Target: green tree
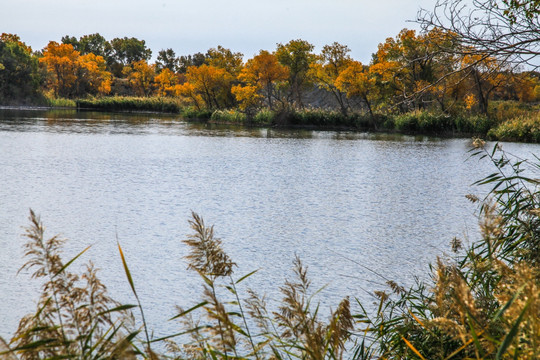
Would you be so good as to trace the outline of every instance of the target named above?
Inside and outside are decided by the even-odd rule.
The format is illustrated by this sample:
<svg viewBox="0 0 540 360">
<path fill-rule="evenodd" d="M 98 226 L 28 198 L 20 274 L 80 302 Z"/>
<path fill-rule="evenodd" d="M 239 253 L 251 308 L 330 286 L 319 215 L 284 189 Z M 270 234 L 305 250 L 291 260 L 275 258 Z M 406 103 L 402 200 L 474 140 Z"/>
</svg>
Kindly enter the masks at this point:
<svg viewBox="0 0 540 360">
<path fill-rule="evenodd" d="M 243 63 L 243 54 L 239 52 L 234 53 L 229 49 L 223 47 L 220 45 L 216 48 L 212 48 L 207 51 L 206 56 L 206 60 L 205 62 L 209 65 L 227 70 L 231 75 L 236 76 L 240 73 Z"/>
<path fill-rule="evenodd" d="M 156 68 L 160 71 L 164 69 L 168 69 L 173 72 L 177 72 L 180 64 L 179 58 L 177 58 L 175 53 L 173 49 L 169 48 L 169 49 L 159 51 L 156 63 Z"/>
<path fill-rule="evenodd" d="M 80 51 L 80 45 L 79 41 L 76 37 L 67 35 L 66 35 L 61 38 L 61 43 L 63 44 L 67 44 L 72 45 L 72 46 L 76 51 Z"/>
<path fill-rule="evenodd" d="M 178 72 L 181 73 L 185 74 L 190 66 L 195 66 L 197 67 L 203 65 L 206 61 L 207 57 L 205 54 L 199 52 L 192 55 L 180 56 L 179 59 L 179 63 Z"/>
<path fill-rule="evenodd" d="M 115 63 L 111 67 L 115 75 L 119 77 L 121 76 L 123 67 L 138 61 L 147 61 L 151 58 L 152 52 L 151 50 L 147 48 L 144 40 L 140 40 L 133 37 L 131 38 L 123 37 L 125 38 L 115 38 L 111 40 L 111 44 L 113 51 L 112 58 Z"/>
<path fill-rule="evenodd" d="M 98 33 L 87 35 L 82 36 L 79 40 L 79 48 L 75 48 L 83 55 L 92 53 L 98 56 L 101 56 L 109 62 L 110 62 L 112 56 L 113 50 L 111 43 Z"/>
<path fill-rule="evenodd" d="M 22 42 L 17 35 L 7 34 L 3 33 L 0 37 L 0 103 L 8 103 L 12 101 L 21 101 L 37 95 L 38 85 L 39 85 L 38 66 L 37 58 L 32 55 L 31 48 Z"/>
<path fill-rule="evenodd" d="M 286 45 L 280 44 L 277 45 L 276 56 L 279 62 L 289 69 L 289 78 L 288 82 L 289 86 L 289 93 L 288 100 L 293 102 L 296 107 L 303 107 L 302 95 L 303 89 L 309 82 L 309 70 L 310 66 L 316 59 L 316 55 L 312 53 L 314 46 L 305 40 L 298 39 L 289 41 Z"/>
</svg>

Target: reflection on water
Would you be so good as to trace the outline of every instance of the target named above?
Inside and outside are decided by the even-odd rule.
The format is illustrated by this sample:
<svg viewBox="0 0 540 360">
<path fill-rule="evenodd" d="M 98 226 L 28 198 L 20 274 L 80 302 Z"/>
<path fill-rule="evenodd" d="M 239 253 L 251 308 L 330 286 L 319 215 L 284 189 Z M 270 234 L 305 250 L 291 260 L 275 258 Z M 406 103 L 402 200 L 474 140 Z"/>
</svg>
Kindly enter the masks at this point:
<svg viewBox="0 0 540 360">
<path fill-rule="evenodd" d="M 321 309 L 335 308 L 341 297 L 351 295 L 369 305 L 373 300 L 368 290 L 381 289 L 382 280 L 366 267 L 405 286 L 412 284 L 416 276 L 425 276 L 427 264 L 449 249 L 449 241 L 455 236 L 472 240 L 477 236 L 477 222 L 473 215 L 475 208 L 463 196 L 478 191 L 469 185 L 490 171 L 488 164 L 468 157 L 469 141 L 465 139 L 446 139 L 378 134 L 249 128 L 186 122 L 173 115 L 30 110 L 21 111 L 0 109 L 0 292 L 2 296 L 0 336 L 9 337 L 22 316 L 33 309 L 39 284 L 29 280 L 27 272 L 15 275 L 22 264 L 21 232 L 30 208 L 41 214 L 50 235 L 61 233 L 69 239 L 65 251 L 66 259 L 92 244 L 81 263 L 91 258 L 101 270 L 100 275 L 114 297 L 123 302 L 133 303 L 132 295 L 124 276 L 116 245 L 117 234 L 124 249 L 150 325 L 158 336 L 176 332 L 178 325 L 166 321 L 174 312 L 174 305 L 188 307 L 197 302 L 201 287 L 199 281 L 185 270 L 187 249 L 181 241 L 190 231 L 187 221 L 192 210 L 200 213 L 222 239 L 225 249 L 237 264 L 238 277 L 255 269 L 261 269 L 246 284 L 262 293 L 267 293 L 270 302 L 279 299 L 278 288 L 291 273 L 292 260 L 297 253 L 308 266 L 314 289 L 324 286 Z M 536 145 L 504 144 L 507 149 L 526 158 L 540 149 Z"/>
<path fill-rule="evenodd" d="M 39 108 L 29 109 L 14 109 L 0 108 L 0 119 L 4 119 L 0 124 L 0 131 L 27 132 L 75 133 L 84 134 L 151 134 L 203 136 L 230 137 L 278 138 L 353 140 L 365 139 L 387 141 L 435 141 L 434 138 L 422 136 L 409 136 L 398 134 L 376 133 L 377 134 L 347 131 L 319 131 L 300 129 L 284 129 L 247 127 L 236 125 L 213 124 L 206 121 L 193 121 L 187 122 L 177 115 L 169 114 L 141 113 L 113 113 L 94 111 L 79 111 L 72 109 L 57 109 L 51 110 Z"/>
</svg>

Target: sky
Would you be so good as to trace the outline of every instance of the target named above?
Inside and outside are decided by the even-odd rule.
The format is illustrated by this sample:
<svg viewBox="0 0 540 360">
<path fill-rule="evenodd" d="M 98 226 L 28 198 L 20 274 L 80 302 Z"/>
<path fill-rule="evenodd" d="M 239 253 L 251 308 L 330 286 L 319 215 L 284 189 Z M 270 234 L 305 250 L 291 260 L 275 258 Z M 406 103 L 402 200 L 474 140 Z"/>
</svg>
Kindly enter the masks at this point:
<svg viewBox="0 0 540 360">
<path fill-rule="evenodd" d="M 220 0 L 129 0 L 0 0 L 0 32 L 16 34 L 34 50 L 41 50 L 51 40 L 59 42 L 64 35 L 79 37 L 88 34 L 99 33 L 108 40 L 118 37 L 135 37 L 144 41 L 152 51 L 154 60 L 160 50 L 172 48 L 178 56 L 204 52 L 219 45 L 244 54 L 245 59 L 255 56 L 261 49 L 274 51 L 278 42 L 284 44 L 293 39 L 303 39 L 314 45 L 317 53 L 326 45 L 336 41 L 349 47 L 353 58 L 365 63 L 369 62 L 379 43 L 384 42 L 387 37 L 395 37 L 402 28 L 418 29 L 414 21 L 419 8 L 432 9 L 436 0 Z"/>
</svg>

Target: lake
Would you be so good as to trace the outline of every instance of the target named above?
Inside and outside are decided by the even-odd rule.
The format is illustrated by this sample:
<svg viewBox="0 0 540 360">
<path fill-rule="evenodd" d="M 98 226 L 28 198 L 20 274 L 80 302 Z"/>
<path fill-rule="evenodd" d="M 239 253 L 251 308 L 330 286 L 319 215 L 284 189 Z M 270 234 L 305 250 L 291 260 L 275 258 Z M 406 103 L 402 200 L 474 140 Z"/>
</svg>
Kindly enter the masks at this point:
<svg viewBox="0 0 540 360">
<path fill-rule="evenodd" d="M 280 300 L 279 285 L 292 276 L 291 267 L 296 254 L 308 267 L 314 290 L 324 287 L 318 298 L 324 311 L 336 307 L 341 298 L 348 295 L 368 304 L 373 302 L 372 290 L 384 289 L 383 276 L 405 286 L 413 284 L 416 277 L 426 279 L 428 264 L 440 256 L 450 256 L 450 240 L 455 237 L 470 241 L 478 238 L 476 207 L 464 197 L 470 193 L 481 194 L 484 190 L 470 185 L 493 171 L 491 164 L 469 156 L 471 139 L 443 139 L 420 136 L 249 128 L 190 123 L 169 115 L 143 114 L 116 114 L 91 112 L 2 109 L 0 113 L 0 297 L 0 336 L 10 338 L 23 314 L 34 311 L 40 285 L 25 272 L 17 273 L 22 264 L 23 227 L 27 225 L 29 208 L 40 214 L 50 236 L 60 233 L 68 240 L 64 251 L 66 261 L 88 246 L 93 245 L 73 266 L 92 260 L 100 269 L 100 276 L 114 298 L 127 303 L 135 302 L 124 273 L 117 248 L 117 239 L 121 243 L 150 326 L 158 337 L 178 330 L 179 324 L 166 320 L 176 314 L 175 305 L 187 307 L 198 302 L 202 284 L 196 275 L 186 270 L 188 249 L 182 242 L 190 232 L 188 221 L 192 210 L 201 215 L 223 241 L 224 249 L 236 263 L 235 274 L 237 278 L 255 269 L 260 270 L 243 283 L 241 293 L 248 287 L 267 294 L 270 304 Z M 539 145 L 504 143 L 502 148 L 526 159 L 540 153 Z"/>
</svg>

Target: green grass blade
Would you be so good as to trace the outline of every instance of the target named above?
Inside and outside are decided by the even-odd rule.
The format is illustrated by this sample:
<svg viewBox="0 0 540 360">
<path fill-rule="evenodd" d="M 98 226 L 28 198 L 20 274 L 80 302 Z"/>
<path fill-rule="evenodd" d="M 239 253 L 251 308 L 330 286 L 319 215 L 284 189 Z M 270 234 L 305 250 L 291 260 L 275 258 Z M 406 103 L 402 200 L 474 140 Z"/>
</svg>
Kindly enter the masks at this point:
<svg viewBox="0 0 540 360">
<path fill-rule="evenodd" d="M 13 349 L 11 350 L 14 352 L 22 350 L 26 350 L 35 349 L 44 345 L 50 344 L 53 343 L 57 343 L 58 339 L 54 338 L 50 338 L 52 339 L 43 339 L 32 342 L 31 343 L 20 346 Z"/>
<path fill-rule="evenodd" d="M 133 280 L 129 269 L 122 250 L 121 246 L 119 242 L 117 242 L 119 251 L 124 269 L 129 283 L 132 290 L 135 296 L 138 298 L 135 288 Z"/>
<path fill-rule="evenodd" d="M 243 276 L 234 283 L 237 284 L 238 284 L 247 278 L 259 271 L 259 269 L 258 269 L 256 270 L 255 270 Z"/>
<path fill-rule="evenodd" d="M 413 345 L 413 344 L 408 341 L 405 337 L 401 336 L 402 339 L 409 348 L 419 357 L 423 360 L 427 360 L 426 359 Z"/>
<path fill-rule="evenodd" d="M 54 274 L 52 278 L 53 278 L 60 274 L 78 258 L 88 250 L 91 246 L 92 245 L 90 245 L 69 261 L 59 270 Z"/>
<path fill-rule="evenodd" d="M 500 360 L 504 354 L 518 332 L 520 323 L 522 321 L 526 311 L 534 298 L 530 298 L 527 302 L 516 321 L 513 325 L 509 333 L 505 337 L 502 343 L 497 352 L 496 356 L 496 360 Z"/>
<path fill-rule="evenodd" d="M 184 311 L 169 319 L 169 321 L 178 318 L 187 314 L 199 308 L 208 304 L 207 300 L 202 302 L 194 306 L 189 309 Z"/>
<path fill-rule="evenodd" d="M 484 350 L 483 350 L 481 345 L 473 323 L 473 319 L 469 312 L 467 310 L 467 320 L 472 338 L 474 342 L 476 348 L 479 354 L 483 357 Z"/>
<path fill-rule="evenodd" d="M 525 287 L 525 285 L 524 285 L 520 287 L 514 295 L 495 315 L 493 319 L 494 321 L 498 320 L 511 305 L 515 300 L 521 293 Z"/>
<path fill-rule="evenodd" d="M 200 326 L 178 333 L 151 340 L 152 343 L 161 341 L 169 339 L 175 337 L 191 333 L 208 327 L 206 326 Z"/>
<path fill-rule="evenodd" d="M 114 312 L 118 312 L 131 309 L 137 307 L 137 305 L 129 304 L 124 304 L 126 305 L 121 305 L 104 311 L 97 314 L 97 316 L 101 316 L 108 313 Z"/>
</svg>

